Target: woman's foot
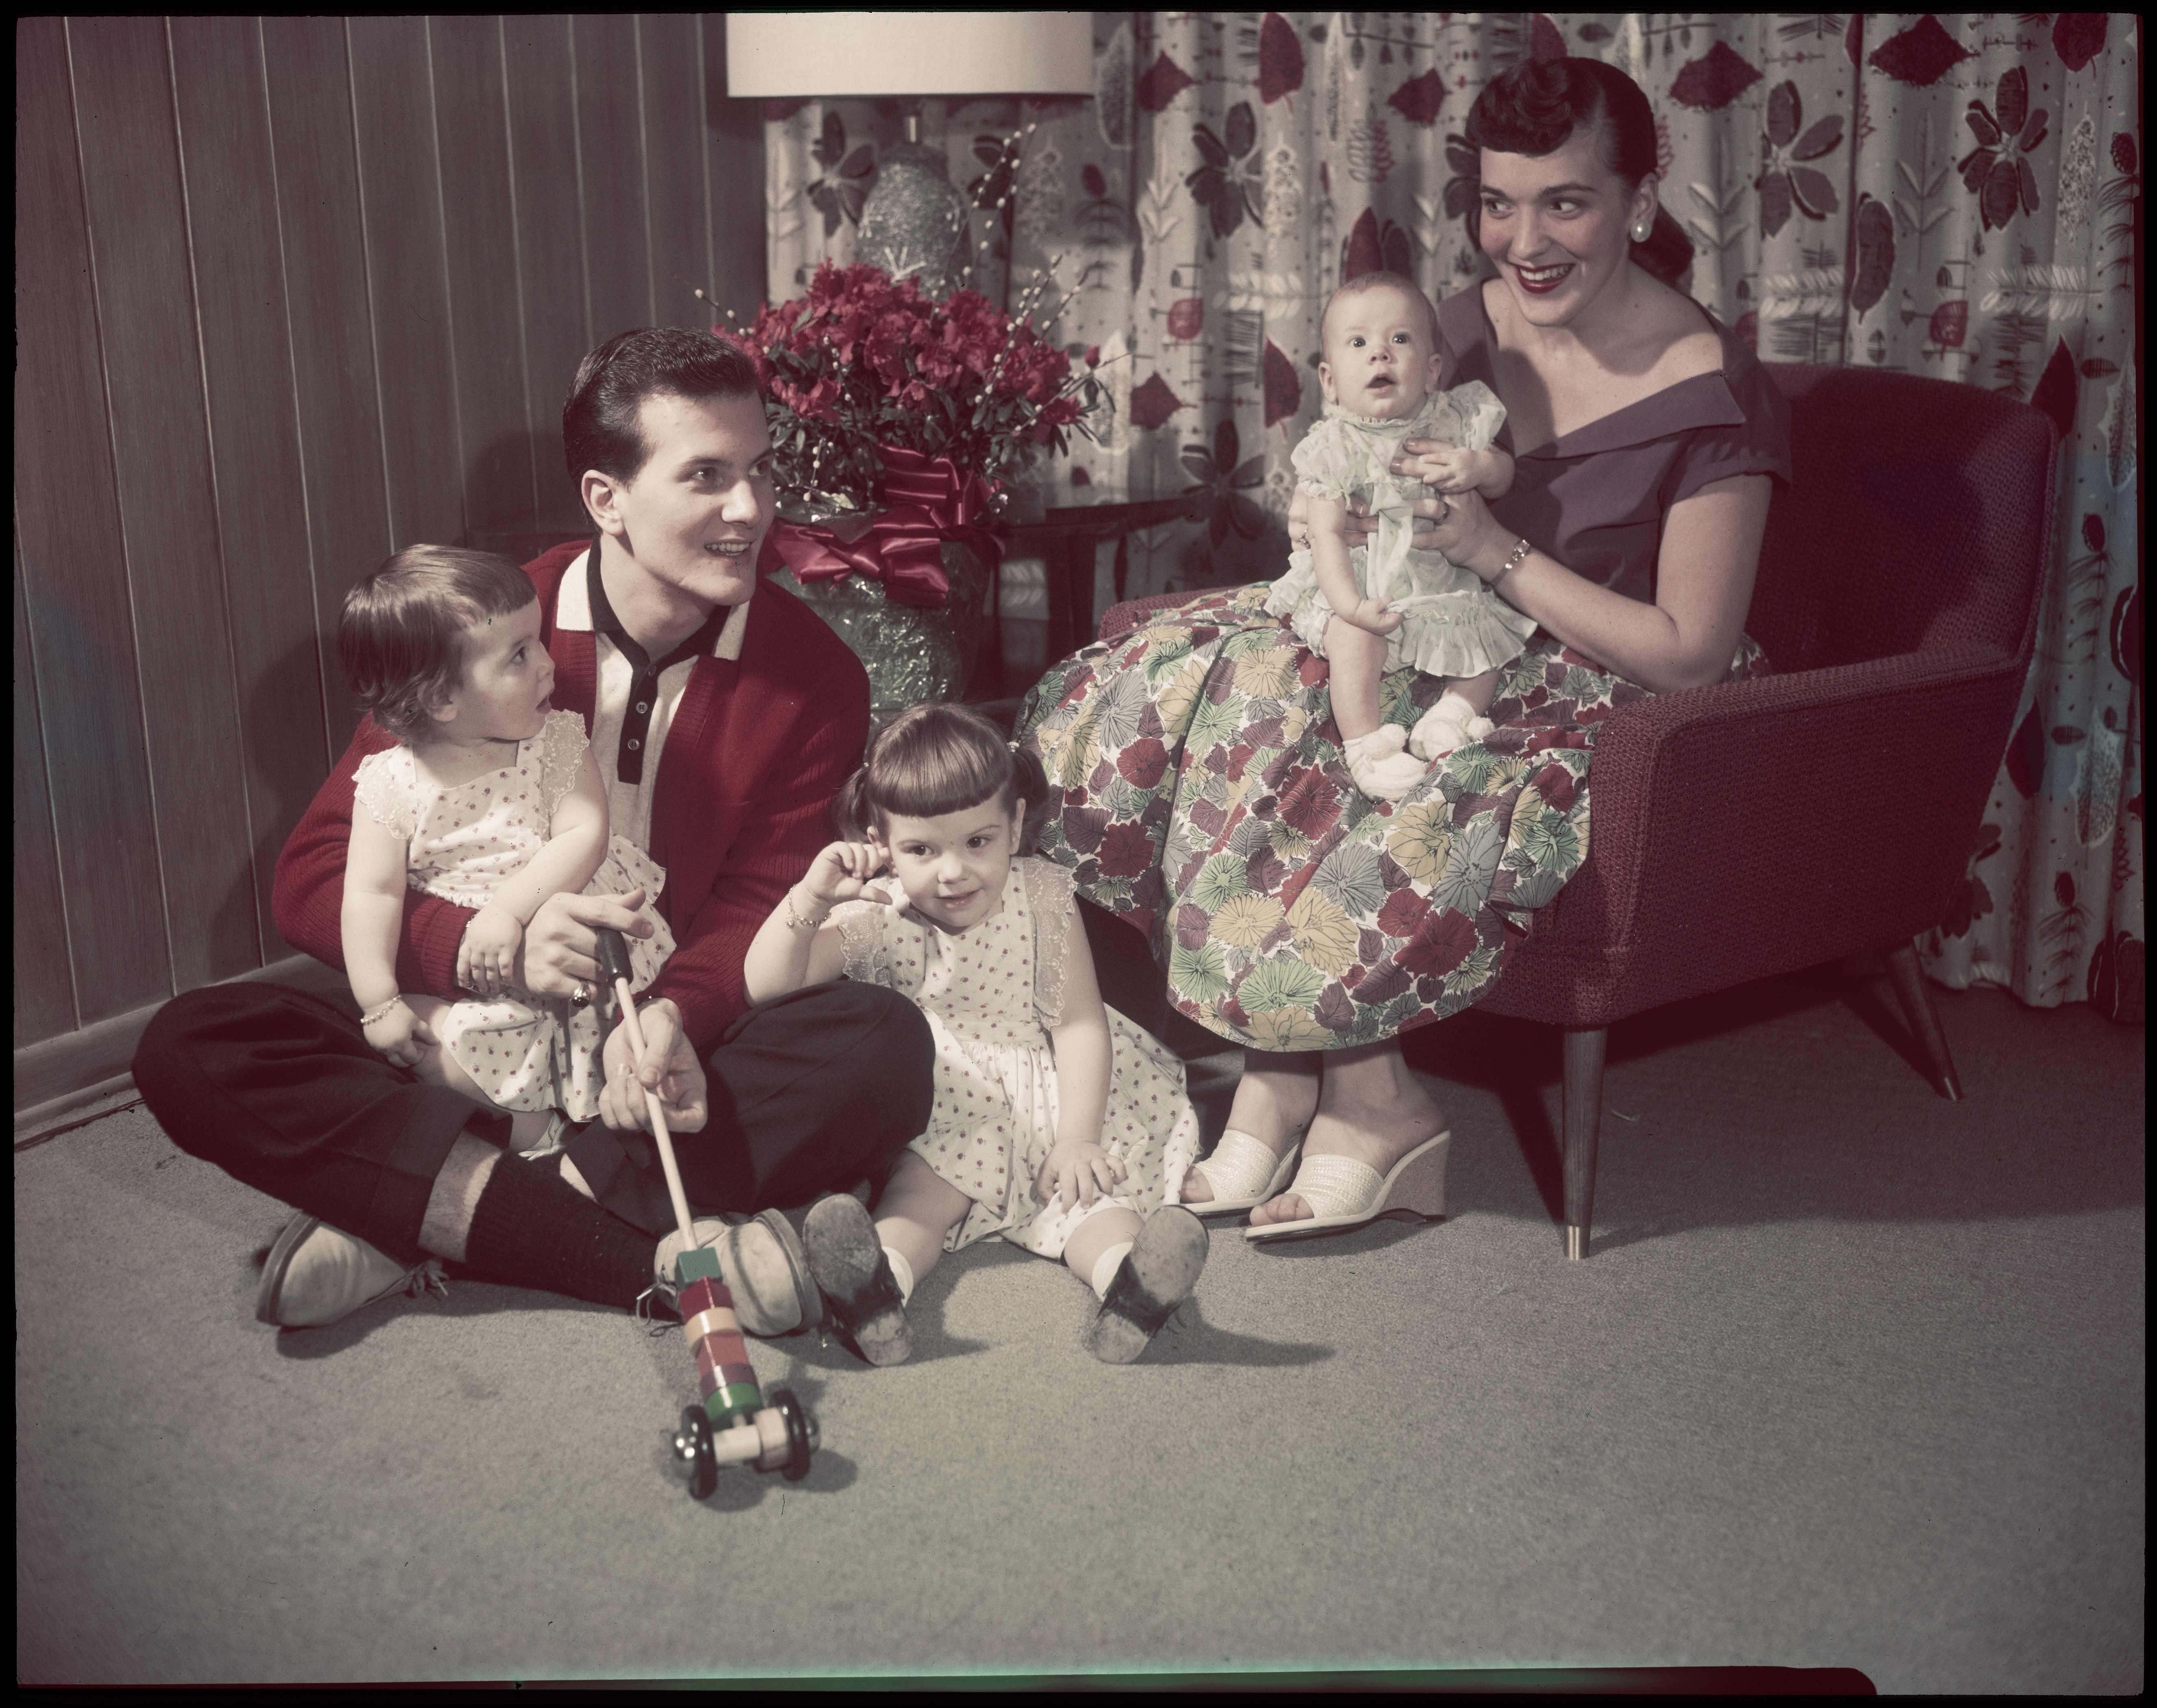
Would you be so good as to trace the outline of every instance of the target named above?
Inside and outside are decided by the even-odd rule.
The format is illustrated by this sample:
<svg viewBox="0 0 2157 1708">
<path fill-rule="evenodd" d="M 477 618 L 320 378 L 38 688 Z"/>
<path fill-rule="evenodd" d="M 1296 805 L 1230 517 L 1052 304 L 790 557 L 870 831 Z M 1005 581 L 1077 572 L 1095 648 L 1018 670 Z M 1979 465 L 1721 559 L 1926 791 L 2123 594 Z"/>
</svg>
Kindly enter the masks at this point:
<svg viewBox="0 0 2157 1708">
<path fill-rule="evenodd" d="M 1238 1083 L 1227 1124 L 1227 1131 L 1243 1134 L 1278 1159 L 1289 1152 L 1310 1124 L 1320 1102 L 1320 1058 L 1316 1053 L 1274 1054 L 1247 1050 L 1244 1073 Z M 1198 1164 L 1187 1171 L 1180 1196 L 1185 1204 L 1202 1205 L 1212 1201 L 1217 1194 Z"/>
<path fill-rule="evenodd" d="M 1302 1149 L 1305 1159 L 1329 1155 L 1351 1158 L 1384 1176 L 1410 1150 L 1448 1129 L 1444 1112 L 1407 1068 L 1396 1042 L 1335 1054 L 1326 1058 L 1321 1096 Z M 1312 1218 L 1315 1210 L 1292 1188 L 1252 1211 L 1249 1221 L 1254 1227 Z"/>
</svg>

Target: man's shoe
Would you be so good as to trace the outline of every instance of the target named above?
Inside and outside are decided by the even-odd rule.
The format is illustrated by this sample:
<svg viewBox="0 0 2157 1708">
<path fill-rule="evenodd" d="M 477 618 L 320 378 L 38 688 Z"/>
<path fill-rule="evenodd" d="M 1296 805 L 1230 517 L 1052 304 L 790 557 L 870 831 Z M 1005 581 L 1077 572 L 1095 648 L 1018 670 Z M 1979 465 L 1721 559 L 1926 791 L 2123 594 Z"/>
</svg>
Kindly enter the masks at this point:
<svg viewBox="0 0 2157 1708">
<path fill-rule="evenodd" d="M 302 1214 L 286 1225 L 267 1253 L 257 1299 L 257 1320 L 288 1329 L 331 1325 L 363 1306 L 396 1291 L 447 1293 L 440 1263 L 431 1258 L 415 1266 L 405 1266 L 368 1244 L 310 1216 Z"/>
<path fill-rule="evenodd" d="M 732 1297 L 736 1320 L 744 1334 L 764 1338 L 787 1334 L 819 1321 L 823 1306 L 800 1240 L 784 1217 L 777 1210 L 767 1210 L 737 1227 L 715 1218 L 700 1218 L 693 1225 L 699 1245 L 717 1248 L 723 1279 Z M 654 1256 L 656 1287 L 671 1301 L 677 1292 L 675 1264 L 683 1243 L 678 1229 L 662 1238 Z"/>
</svg>

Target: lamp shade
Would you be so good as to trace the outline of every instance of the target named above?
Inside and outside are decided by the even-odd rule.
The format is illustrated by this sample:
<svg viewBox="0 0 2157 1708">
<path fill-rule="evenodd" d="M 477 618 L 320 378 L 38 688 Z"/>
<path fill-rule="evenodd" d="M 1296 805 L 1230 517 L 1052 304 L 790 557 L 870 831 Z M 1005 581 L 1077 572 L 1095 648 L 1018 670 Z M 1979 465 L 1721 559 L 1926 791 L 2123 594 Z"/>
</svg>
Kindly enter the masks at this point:
<svg viewBox="0 0 2157 1708">
<path fill-rule="evenodd" d="M 1023 94 L 1093 94 L 1092 13 L 1089 12 L 885 12 L 727 13 L 728 93 L 734 97 L 948 96 Z"/>
</svg>

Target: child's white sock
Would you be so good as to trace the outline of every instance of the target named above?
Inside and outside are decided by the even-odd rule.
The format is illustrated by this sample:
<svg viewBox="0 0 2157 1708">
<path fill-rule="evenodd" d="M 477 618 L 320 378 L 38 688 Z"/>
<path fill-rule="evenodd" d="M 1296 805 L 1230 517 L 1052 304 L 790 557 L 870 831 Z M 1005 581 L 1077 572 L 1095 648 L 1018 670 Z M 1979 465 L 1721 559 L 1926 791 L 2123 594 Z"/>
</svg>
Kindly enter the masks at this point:
<svg viewBox="0 0 2157 1708">
<path fill-rule="evenodd" d="M 902 1303 L 909 1303 L 915 1284 L 915 1278 L 909 1260 L 896 1249 L 887 1245 L 882 1248 L 884 1257 L 891 1269 L 902 1296 Z"/>
<path fill-rule="evenodd" d="M 1096 1261 L 1089 1283 L 1099 1296 L 1104 1299 L 1119 1268 L 1125 1257 L 1134 1248 L 1135 1241 L 1125 1241 L 1109 1247 Z"/>
</svg>

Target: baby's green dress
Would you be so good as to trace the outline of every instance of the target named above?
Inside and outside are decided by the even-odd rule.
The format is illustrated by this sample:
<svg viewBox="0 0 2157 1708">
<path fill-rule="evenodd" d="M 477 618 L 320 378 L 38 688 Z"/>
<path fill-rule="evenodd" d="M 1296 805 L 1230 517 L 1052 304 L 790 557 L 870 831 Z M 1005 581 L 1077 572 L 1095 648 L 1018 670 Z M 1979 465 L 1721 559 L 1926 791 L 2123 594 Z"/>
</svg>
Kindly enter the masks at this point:
<svg viewBox="0 0 2157 1708">
<path fill-rule="evenodd" d="M 1406 620 L 1387 635 L 1387 670 L 1408 665 L 1432 676 L 1457 679 L 1477 675 L 1516 658 L 1537 625 L 1493 594 L 1479 577 L 1436 553 L 1415 549 L 1410 541 L 1416 522 L 1411 503 L 1427 494 L 1422 481 L 1393 476 L 1388 466 L 1407 438 L 1440 440 L 1471 450 L 1488 450 L 1505 418 L 1504 408 L 1487 385 L 1471 381 L 1429 398 L 1413 416 L 1393 422 L 1353 415 L 1331 404 L 1291 454 L 1300 489 L 1319 497 L 1366 497 L 1380 528 L 1370 544 L 1351 550 L 1351 564 L 1364 596 L 1382 599 Z M 1265 605 L 1269 614 L 1289 618 L 1298 640 L 1324 657 L 1324 630 L 1332 610 L 1317 579 L 1308 548 L 1293 552 L 1287 570 L 1274 582 Z"/>
</svg>

